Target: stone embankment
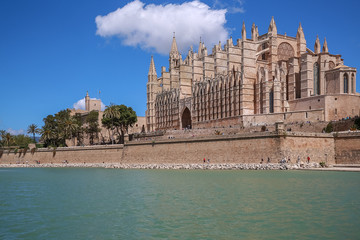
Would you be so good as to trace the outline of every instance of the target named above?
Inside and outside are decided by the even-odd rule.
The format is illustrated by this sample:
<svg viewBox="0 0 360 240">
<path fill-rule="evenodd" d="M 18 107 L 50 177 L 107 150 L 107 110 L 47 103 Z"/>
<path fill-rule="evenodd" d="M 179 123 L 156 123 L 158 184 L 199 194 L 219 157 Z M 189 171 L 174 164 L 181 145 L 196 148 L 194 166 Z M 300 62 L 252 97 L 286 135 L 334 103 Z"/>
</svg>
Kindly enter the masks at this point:
<svg viewBox="0 0 360 240">
<path fill-rule="evenodd" d="M 50 163 L 42 164 L 0 164 L 0 168 L 19 168 L 23 167 L 34 168 L 57 167 L 66 168 L 75 168 L 79 167 L 86 168 L 107 168 L 130 169 L 169 169 L 199 170 L 293 170 L 320 168 L 319 164 L 314 162 L 315 163 L 303 164 L 305 163 L 295 164 L 279 164 L 277 163 L 259 164 L 244 163 L 240 164 L 213 164 L 209 163 L 199 164 L 130 164 L 108 163 L 78 163 L 72 164 L 68 163 L 56 164 L 48 164 Z"/>
</svg>

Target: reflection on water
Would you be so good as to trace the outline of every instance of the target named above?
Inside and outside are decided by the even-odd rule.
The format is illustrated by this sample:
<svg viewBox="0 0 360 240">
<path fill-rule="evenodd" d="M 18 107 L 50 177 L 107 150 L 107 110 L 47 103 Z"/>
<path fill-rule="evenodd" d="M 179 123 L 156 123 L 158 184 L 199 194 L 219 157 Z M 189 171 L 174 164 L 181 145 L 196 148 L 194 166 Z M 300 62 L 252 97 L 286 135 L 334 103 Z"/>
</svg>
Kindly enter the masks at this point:
<svg viewBox="0 0 360 240">
<path fill-rule="evenodd" d="M 160 239 L 295 239 L 356 239 L 360 234 L 360 193 L 359 189 L 360 173 L 296 171 L 214 171 L 192 170 L 130 170 L 108 169 L 61 169 L 41 168 L 39 169 L 6 169 L 0 172 L 0 239 Z"/>
</svg>

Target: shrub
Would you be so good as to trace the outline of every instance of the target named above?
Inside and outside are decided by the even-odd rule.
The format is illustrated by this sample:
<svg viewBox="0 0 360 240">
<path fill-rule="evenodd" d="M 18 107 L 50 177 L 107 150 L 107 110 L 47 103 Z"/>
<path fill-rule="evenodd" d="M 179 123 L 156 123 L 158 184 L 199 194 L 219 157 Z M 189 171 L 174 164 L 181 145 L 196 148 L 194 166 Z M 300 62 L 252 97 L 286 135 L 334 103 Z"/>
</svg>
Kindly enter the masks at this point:
<svg viewBox="0 0 360 240">
<path fill-rule="evenodd" d="M 354 126 L 358 129 L 360 130 L 360 117 L 357 117 L 354 122 Z"/>
<path fill-rule="evenodd" d="M 319 163 L 321 167 L 325 167 L 326 165 L 326 163 L 325 162 L 321 162 Z"/>
<path fill-rule="evenodd" d="M 325 130 L 326 133 L 330 133 L 333 132 L 333 127 L 334 129 L 332 122 L 329 122 L 326 127 Z"/>
</svg>

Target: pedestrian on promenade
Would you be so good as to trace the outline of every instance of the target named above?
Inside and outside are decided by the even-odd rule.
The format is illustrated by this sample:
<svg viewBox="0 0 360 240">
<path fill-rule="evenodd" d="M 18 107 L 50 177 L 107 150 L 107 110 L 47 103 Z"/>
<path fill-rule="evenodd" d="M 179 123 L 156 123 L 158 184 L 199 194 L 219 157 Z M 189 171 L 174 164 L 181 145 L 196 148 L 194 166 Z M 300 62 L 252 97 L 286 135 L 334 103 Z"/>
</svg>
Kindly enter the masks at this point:
<svg viewBox="0 0 360 240">
<path fill-rule="evenodd" d="M 208 159 L 208 164 L 210 164 L 210 159 Z"/>
<path fill-rule="evenodd" d="M 308 164 L 310 161 L 310 157 L 308 155 L 307 160 Z"/>
<path fill-rule="evenodd" d="M 297 161 L 298 164 L 300 161 L 300 156 L 298 156 Z"/>
<path fill-rule="evenodd" d="M 270 163 L 270 158 L 268 156 L 267 160 L 267 163 Z"/>
<path fill-rule="evenodd" d="M 262 157 L 260 164 L 263 164 L 263 160 L 264 161 Z"/>
<path fill-rule="evenodd" d="M 204 158 L 203 161 L 204 164 L 206 162 L 206 158 Z"/>
</svg>

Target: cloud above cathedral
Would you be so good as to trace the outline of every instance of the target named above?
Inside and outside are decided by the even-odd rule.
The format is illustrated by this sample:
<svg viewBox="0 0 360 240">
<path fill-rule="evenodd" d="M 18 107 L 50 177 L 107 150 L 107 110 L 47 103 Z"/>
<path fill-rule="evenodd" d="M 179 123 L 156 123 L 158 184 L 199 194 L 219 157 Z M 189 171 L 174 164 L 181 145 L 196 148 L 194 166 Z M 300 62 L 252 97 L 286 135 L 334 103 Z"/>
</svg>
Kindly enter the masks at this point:
<svg viewBox="0 0 360 240">
<path fill-rule="evenodd" d="M 198 45 L 200 37 L 207 47 L 212 49 L 213 45 L 218 43 L 219 40 L 223 42 L 227 39 L 229 34 L 225 26 L 226 20 L 225 16 L 227 9 L 211 9 L 208 5 L 197 0 L 180 4 L 150 4 L 146 5 L 139 0 L 135 0 L 118 9 L 103 16 L 97 16 L 95 20 L 97 27 L 96 34 L 103 37 L 119 37 L 124 45 L 136 47 L 156 52 L 162 54 L 169 54 L 173 33 L 175 31 L 178 47 L 182 54 L 186 54 L 191 45 Z"/>
<path fill-rule="evenodd" d="M 83 98 L 81 99 L 75 103 L 73 104 L 73 108 L 76 109 L 80 109 L 85 110 L 85 98 Z M 104 106 L 103 102 L 101 102 L 101 111 L 104 111 L 105 109 L 105 104 Z M 98 100 L 95 98 L 90 98 L 90 99 L 94 100 Z"/>
</svg>

